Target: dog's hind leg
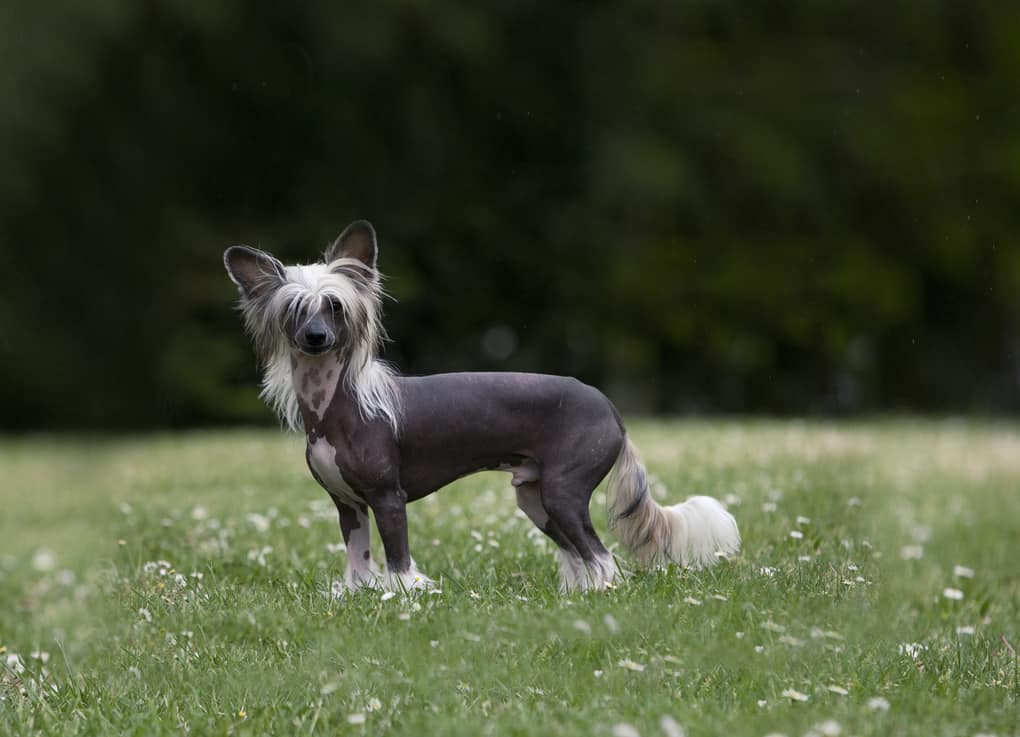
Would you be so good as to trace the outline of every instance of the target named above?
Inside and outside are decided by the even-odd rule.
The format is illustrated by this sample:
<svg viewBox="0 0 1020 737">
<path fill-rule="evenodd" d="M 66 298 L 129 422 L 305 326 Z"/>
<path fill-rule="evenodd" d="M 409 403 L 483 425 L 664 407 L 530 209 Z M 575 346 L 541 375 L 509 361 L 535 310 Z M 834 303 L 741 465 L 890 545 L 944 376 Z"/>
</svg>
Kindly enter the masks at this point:
<svg viewBox="0 0 1020 737">
<path fill-rule="evenodd" d="M 605 589 L 621 577 L 613 558 L 597 535 L 591 522 L 588 507 L 594 487 L 586 483 L 572 482 L 562 478 L 542 485 L 542 505 L 551 522 L 570 543 L 570 548 L 561 546 L 560 554 L 561 568 L 561 586 L 566 591 L 598 589 Z"/>
<path fill-rule="evenodd" d="M 521 483 L 516 486 L 516 494 L 517 506 L 528 516 L 538 529 L 553 541 L 557 545 L 561 568 L 570 567 L 571 571 L 569 578 L 573 580 L 581 576 L 580 565 L 581 558 L 574 546 L 552 518 L 548 514 L 543 507 L 539 482 Z"/>
</svg>

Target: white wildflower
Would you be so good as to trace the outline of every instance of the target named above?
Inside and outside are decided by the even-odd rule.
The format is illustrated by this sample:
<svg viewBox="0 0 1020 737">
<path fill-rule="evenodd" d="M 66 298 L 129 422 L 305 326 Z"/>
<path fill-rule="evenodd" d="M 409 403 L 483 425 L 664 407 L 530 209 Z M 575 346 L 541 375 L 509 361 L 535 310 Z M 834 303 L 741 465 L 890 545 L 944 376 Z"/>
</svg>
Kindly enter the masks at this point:
<svg viewBox="0 0 1020 737">
<path fill-rule="evenodd" d="M 811 523 L 811 519 L 805 516 L 797 516 L 796 521 L 796 525 L 807 525 Z"/>
<path fill-rule="evenodd" d="M 596 678 L 600 678 L 603 676 L 604 672 L 603 670 L 594 670 L 592 675 Z"/>
<path fill-rule="evenodd" d="M 842 732 L 842 728 L 838 721 L 830 719 L 822 722 L 815 726 L 815 729 L 824 737 L 838 737 Z"/>
<path fill-rule="evenodd" d="M 573 624 L 573 628 L 585 634 L 591 634 L 591 627 L 589 623 L 582 619 L 576 619 Z"/>
<path fill-rule="evenodd" d="M 837 685 L 830 685 L 826 687 L 829 692 L 844 696 L 848 695 L 849 691 L 845 688 L 841 687 Z"/>
<path fill-rule="evenodd" d="M 663 715 L 660 719 L 660 727 L 666 737 L 685 737 L 685 732 L 678 722 L 671 715 Z"/>
<path fill-rule="evenodd" d="M 954 588 L 950 588 L 946 587 L 943 592 L 943 597 L 950 600 L 959 601 L 964 598 L 964 594 L 961 590 Z"/>
<path fill-rule="evenodd" d="M 612 731 L 613 737 L 640 737 L 640 734 L 634 726 L 626 723 L 619 723 L 614 726 Z"/>
<path fill-rule="evenodd" d="M 802 692 L 792 689 L 785 689 L 781 694 L 784 698 L 788 698 L 794 701 L 801 702 L 805 702 L 809 700 L 809 696 Z"/>
<path fill-rule="evenodd" d="M 774 577 L 778 570 L 774 567 L 766 566 L 760 568 L 759 571 L 760 575 L 767 577 Z"/>
<path fill-rule="evenodd" d="M 43 572 L 52 571 L 56 566 L 56 556 L 52 551 L 46 548 L 40 548 L 34 555 L 32 559 L 32 566 L 36 571 Z"/>
<path fill-rule="evenodd" d="M 366 715 L 363 713 L 352 713 L 347 716 L 347 722 L 351 724 L 356 725 L 364 724 L 366 720 Z"/>
<path fill-rule="evenodd" d="M 976 631 L 974 625 L 967 625 L 963 626 L 956 626 L 956 635 L 974 635 Z"/>
<path fill-rule="evenodd" d="M 383 601 L 388 601 L 396 596 L 395 592 L 391 591 L 386 591 L 381 595 L 380 600 Z"/>
<path fill-rule="evenodd" d="M 898 653 L 901 655 L 906 655 L 914 659 L 915 659 L 920 655 L 921 651 L 928 648 L 923 644 L 914 642 L 915 643 L 902 643 L 898 645 Z"/>
<path fill-rule="evenodd" d="M 702 601 L 696 598 L 690 596 L 686 596 L 684 600 L 685 603 L 695 606 L 702 606 Z"/>
<path fill-rule="evenodd" d="M 365 708 L 367 712 L 371 712 L 376 711 L 382 708 L 382 704 L 378 698 L 371 698 L 367 703 Z"/>
<path fill-rule="evenodd" d="M 973 578 L 975 574 L 974 569 L 964 566 L 960 565 L 956 565 L 953 570 L 953 574 L 955 577 L 966 578 Z"/>
<path fill-rule="evenodd" d="M 906 545 L 901 547 L 900 556 L 903 560 L 920 560 L 923 556 L 923 546 L 919 545 Z"/>
<path fill-rule="evenodd" d="M 890 702 L 885 698 L 880 696 L 868 698 L 867 707 L 873 711 L 888 711 L 890 708 Z"/>
<path fill-rule="evenodd" d="M 791 530 L 789 533 L 789 537 L 793 539 L 803 539 L 804 536 L 802 531 L 796 530 Z"/>
<path fill-rule="evenodd" d="M 620 632 L 620 626 L 618 622 L 613 615 L 608 613 L 603 617 L 603 621 L 608 630 L 614 634 Z"/>
<path fill-rule="evenodd" d="M 247 513 L 247 521 L 260 533 L 265 533 L 270 529 L 271 521 L 269 517 L 256 513 Z"/>
<path fill-rule="evenodd" d="M 628 659 L 624 659 L 619 661 L 618 666 L 636 672 L 642 672 L 645 670 L 645 666 L 632 660 Z"/>
<path fill-rule="evenodd" d="M 249 561 L 255 561 L 260 566 L 264 568 L 267 564 L 266 556 L 273 552 L 273 546 L 264 546 L 260 549 L 253 549 L 249 550 L 247 557 Z"/>
</svg>

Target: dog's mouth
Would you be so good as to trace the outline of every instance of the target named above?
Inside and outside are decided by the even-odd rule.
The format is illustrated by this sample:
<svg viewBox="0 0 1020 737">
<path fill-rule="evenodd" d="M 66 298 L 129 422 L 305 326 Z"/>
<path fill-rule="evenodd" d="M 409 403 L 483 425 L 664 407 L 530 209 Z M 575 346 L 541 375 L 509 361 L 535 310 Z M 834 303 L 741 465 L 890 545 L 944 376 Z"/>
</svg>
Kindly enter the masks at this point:
<svg viewBox="0 0 1020 737">
<path fill-rule="evenodd" d="M 309 356 L 321 356 L 327 354 L 335 349 L 335 345 L 331 344 L 327 344 L 320 346 L 312 346 L 299 344 L 295 346 L 299 352 Z"/>
</svg>

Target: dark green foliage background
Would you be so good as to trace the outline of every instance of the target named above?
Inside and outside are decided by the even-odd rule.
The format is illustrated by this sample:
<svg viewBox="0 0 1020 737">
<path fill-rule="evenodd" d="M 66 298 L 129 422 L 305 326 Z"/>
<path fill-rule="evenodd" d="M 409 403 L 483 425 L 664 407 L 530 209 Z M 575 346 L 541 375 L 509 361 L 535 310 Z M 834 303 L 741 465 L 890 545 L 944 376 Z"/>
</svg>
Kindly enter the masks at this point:
<svg viewBox="0 0 1020 737">
<path fill-rule="evenodd" d="M 190 425 L 271 419 L 255 397 L 253 359 L 230 306 L 235 294 L 219 263 L 224 246 L 241 241 L 272 250 L 285 260 L 309 260 L 353 217 L 367 217 L 377 225 L 389 291 L 390 356 L 405 372 L 503 368 L 572 373 L 603 387 L 626 409 L 669 411 L 853 412 L 865 410 L 1018 411 L 1020 402 L 1020 4 L 1003 2 L 510 2 L 239 3 L 190 0 L 94 2 L 6 0 L 0 7 L 0 406 L 3 427 Z M 517 349 L 503 361 L 483 350 L 483 336 L 494 327 L 513 331 Z"/>
</svg>

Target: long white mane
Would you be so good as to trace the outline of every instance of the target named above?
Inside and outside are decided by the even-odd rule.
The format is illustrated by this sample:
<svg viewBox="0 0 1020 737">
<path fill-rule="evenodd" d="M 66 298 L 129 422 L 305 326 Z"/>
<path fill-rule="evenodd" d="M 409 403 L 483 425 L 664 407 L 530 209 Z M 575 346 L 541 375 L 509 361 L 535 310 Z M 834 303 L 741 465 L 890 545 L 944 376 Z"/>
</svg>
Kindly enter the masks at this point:
<svg viewBox="0 0 1020 737">
<path fill-rule="evenodd" d="M 261 395 L 290 429 L 300 431 L 304 429 L 293 379 L 292 346 L 287 336 L 286 325 L 296 325 L 302 317 L 322 308 L 327 299 L 341 305 L 347 341 L 338 351 L 342 380 L 355 397 L 362 417 L 366 419 L 384 418 L 397 435 L 400 429 L 401 410 L 394 369 L 376 357 L 385 334 L 381 321 L 381 301 L 383 293 L 378 273 L 353 258 L 340 258 L 328 264 L 321 263 L 285 267 L 285 283 L 254 298 L 242 298 L 240 305 L 246 328 L 252 337 L 264 368 Z"/>
</svg>

